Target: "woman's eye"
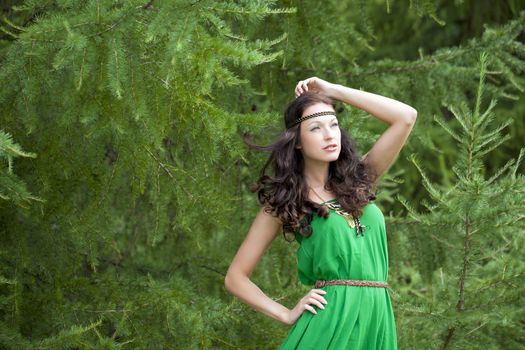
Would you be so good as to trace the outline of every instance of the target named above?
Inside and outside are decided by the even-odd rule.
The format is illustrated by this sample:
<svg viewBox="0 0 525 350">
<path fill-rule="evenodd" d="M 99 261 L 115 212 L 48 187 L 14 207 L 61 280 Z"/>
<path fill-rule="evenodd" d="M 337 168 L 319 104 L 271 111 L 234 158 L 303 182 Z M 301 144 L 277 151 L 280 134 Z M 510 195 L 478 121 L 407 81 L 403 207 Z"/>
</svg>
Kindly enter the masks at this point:
<svg viewBox="0 0 525 350">
<path fill-rule="evenodd" d="M 320 127 L 316 126 L 312 128 L 311 131 L 315 130 L 316 129 L 320 129 L 318 128 Z M 333 123 L 332 126 L 338 126 L 338 123 Z"/>
</svg>

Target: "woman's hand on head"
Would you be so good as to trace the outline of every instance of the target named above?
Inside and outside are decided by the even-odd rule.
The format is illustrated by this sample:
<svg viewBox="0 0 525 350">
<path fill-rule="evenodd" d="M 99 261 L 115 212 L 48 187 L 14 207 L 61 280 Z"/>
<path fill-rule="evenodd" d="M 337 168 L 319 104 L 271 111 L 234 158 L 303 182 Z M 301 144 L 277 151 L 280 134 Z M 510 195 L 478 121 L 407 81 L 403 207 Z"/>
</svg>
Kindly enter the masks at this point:
<svg viewBox="0 0 525 350">
<path fill-rule="evenodd" d="M 317 77 L 312 77 L 298 82 L 295 89 L 295 96 L 298 97 L 303 93 L 307 91 L 315 91 L 326 94 L 331 97 L 331 89 L 333 88 L 334 84 L 324 80 Z"/>
<path fill-rule="evenodd" d="M 288 314 L 285 323 L 289 325 L 293 325 L 306 309 L 314 314 L 317 314 L 317 312 L 310 304 L 315 305 L 324 310 L 323 304 L 327 304 L 326 299 L 321 295 L 325 295 L 327 292 L 321 289 L 311 289 L 297 304 Z"/>
</svg>

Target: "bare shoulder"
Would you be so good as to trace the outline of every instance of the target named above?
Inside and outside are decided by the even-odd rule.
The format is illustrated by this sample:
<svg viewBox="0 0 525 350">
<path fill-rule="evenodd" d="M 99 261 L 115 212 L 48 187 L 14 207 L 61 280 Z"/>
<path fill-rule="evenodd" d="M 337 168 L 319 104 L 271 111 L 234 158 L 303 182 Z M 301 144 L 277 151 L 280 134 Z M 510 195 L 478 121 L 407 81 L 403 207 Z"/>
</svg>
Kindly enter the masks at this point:
<svg viewBox="0 0 525 350">
<path fill-rule="evenodd" d="M 235 273 L 239 272 L 249 277 L 255 268 L 258 262 L 266 250 L 282 229 L 282 225 L 280 219 L 267 212 L 266 207 L 262 206 L 259 210 L 255 218 L 252 223 L 247 235 L 240 247 L 229 268 L 228 273 Z"/>
<path fill-rule="evenodd" d="M 254 225 L 255 223 L 266 226 L 266 230 L 270 235 L 275 237 L 282 229 L 282 222 L 279 217 L 275 216 L 270 213 L 270 208 L 267 206 L 262 206 L 259 210 L 254 221 Z"/>
</svg>

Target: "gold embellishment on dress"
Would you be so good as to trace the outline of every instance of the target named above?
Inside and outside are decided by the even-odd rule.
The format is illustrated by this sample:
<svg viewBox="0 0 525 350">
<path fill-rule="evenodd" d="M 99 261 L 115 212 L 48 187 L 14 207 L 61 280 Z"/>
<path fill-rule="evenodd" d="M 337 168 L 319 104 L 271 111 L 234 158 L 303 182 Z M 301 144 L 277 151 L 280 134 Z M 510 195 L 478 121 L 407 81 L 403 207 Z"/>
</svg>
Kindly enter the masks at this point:
<svg viewBox="0 0 525 350">
<path fill-rule="evenodd" d="M 365 228 L 360 222 L 359 218 L 355 218 L 349 213 L 344 210 L 339 203 L 330 203 L 330 201 L 326 201 L 321 197 L 317 193 L 312 187 L 308 187 L 324 202 L 319 205 L 326 206 L 333 209 L 338 214 L 344 217 L 348 224 L 350 228 L 356 228 L 356 237 L 362 236 Z"/>
<path fill-rule="evenodd" d="M 324 204 L 331 208 L 338 214 L 344 217 L 348 224 L 350 228 L 356 228 L 356 235 L 357 237 L 362 236 L 365 228 L 361 223 L 359 219 L 360 218 L 355 218 L 349 213 L 344 210 L 339 203 L 326 203 Z"/>
<path fill-rule="evenodd" d="M 352 215 L 344 210 L 339 203 L 327 203 L 326 205 L 331 208 L 338 214 L 344 217 L 348 224 L 351 228 L 355 228 L 355 223 Z"/>
</svg>

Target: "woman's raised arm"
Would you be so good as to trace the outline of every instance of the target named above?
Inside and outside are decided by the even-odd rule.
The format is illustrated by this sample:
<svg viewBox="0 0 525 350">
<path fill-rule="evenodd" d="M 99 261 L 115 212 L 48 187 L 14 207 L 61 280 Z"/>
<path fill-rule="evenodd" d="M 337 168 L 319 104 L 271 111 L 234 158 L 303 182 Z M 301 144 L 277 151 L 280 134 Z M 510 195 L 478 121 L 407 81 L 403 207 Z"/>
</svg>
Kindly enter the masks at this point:
<svg viewBox="0 0 525 350">
<path fill-rule="evenodd" d="M 333 98 L 361 109 L 390 125 L 376 141 L 369 151 L 361 158 L 372 168 L 375 176 L 375 181 L 390 168 L 399 154 L 402 148 L 405 144 L 412 130 L 417 118 L 417 110 L 411 106 L 391 98 L 360 90 L 351 88 L 338 84 L 331 83 L 317 77 L 312 77 L 299 82 L 295 89 L 296 97 L 306 91 L 312 90 L 321 92 Z"/>
<path fill-rule="evenodd" d="M 343 86 L 336 83 L 331 91 L 333 97 L 339 100 L 352 105 L 367 112 L 390 125 L 380 136 L 368 152 L 363 156 L 363 160 L 372 168 L 375 174 L 375 182 L 387 171 L 394 162 L 408 138 L 415 124 L 417 115 L 417 110 L 410 106 L 397 100 L 376 94 Z"/>
</svg>

